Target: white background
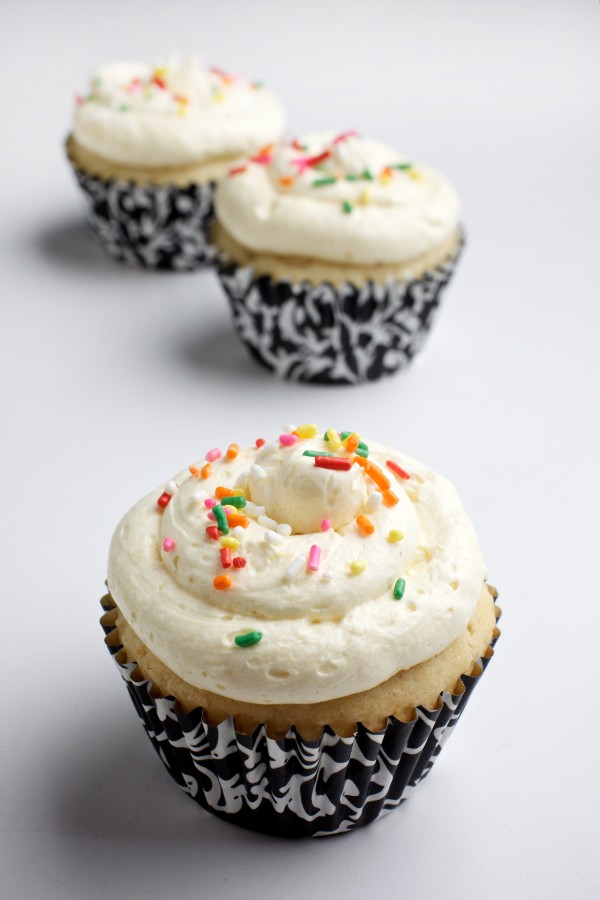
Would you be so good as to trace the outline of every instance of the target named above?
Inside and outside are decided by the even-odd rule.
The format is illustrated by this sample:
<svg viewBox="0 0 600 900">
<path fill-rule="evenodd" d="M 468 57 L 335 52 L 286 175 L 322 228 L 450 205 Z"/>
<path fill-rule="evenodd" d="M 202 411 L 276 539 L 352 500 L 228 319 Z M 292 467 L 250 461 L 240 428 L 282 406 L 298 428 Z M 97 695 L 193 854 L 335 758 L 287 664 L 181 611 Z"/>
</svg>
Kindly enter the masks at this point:
<svg viewBox="0 0 600 900">
<path fill-rule="evenodd" d="M 599 552 L 598 303 L 598 4 L 589 0 L 553 2 L 251 2 L 40 2 L 12 2 L 2 19 L 2 240 L 2 441 L 2 600 L 0 756 L 0 893 L 10 900 L 53 898 L 234 898 L 242 900 L 343 896 L 354 898 L 596 897 L 600 894 L 598 715 Z M 290 842 L 245 832 L 201 811 L 172 784 L 144 735 L 103 643 L 97 619 L 108 545 L 116 521 L 138 498 L 214 446 L 275 436 L 290 419 L 356 430 L 424 460 L 453 479 L 474 522 L 505 613 L 497 652 L 462 721 L 429 778 L 405 805 L 378 823 L 339 839 Z M 224 296 L 211 273 L 164 275 L 131 270 L 105 259 L 82 223 L 82 205 L 62 150 L 76 91 L 84 91 L 90 71 L 105 60 L 198 49 L 209 62 L 264 80 L 287 102 L 293 133 L 315 128 L 359 129 L 445 171 L 461 194 L 469 243 L 426 349 L 409 370 L 379 383 L 350 389 L 292 385 L 277 381 L 250 362 L 232 332 Z"/>
</svg>

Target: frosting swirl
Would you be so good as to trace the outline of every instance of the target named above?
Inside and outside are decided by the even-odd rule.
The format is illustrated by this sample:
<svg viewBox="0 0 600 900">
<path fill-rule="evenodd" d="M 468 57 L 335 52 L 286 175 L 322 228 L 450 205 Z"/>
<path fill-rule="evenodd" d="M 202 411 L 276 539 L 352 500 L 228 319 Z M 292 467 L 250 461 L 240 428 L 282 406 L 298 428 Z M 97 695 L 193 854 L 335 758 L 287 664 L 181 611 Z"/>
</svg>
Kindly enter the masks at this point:
<svg viewBox="0 0 600 900">
<path fill-rule="evenodd" d="M 260 703 L 309 703 L 344 696 L 369 688 L 441 651 L 466 629 L 486 577 L 483 561 L 470 523 L 453 488 L 445 479 L 413 460 L 373 443 L 352 448 L 353 434 L 339 448 L 333 432 L 330 439 L 284 434 L 279 442 L 224 455 L 179 474 L 174 481 L 140 501 L 122 520 L 112 539 L 108 571 L 108 586 L 128 622 L 157 657 L 188 683 L 236 699 Z"/>
<path fill-rule="evenodd" d="M 217 190 L 215 201 L 217 214 L 224 227 L 240 244 L 252 251 L 366 265 L 399 263 L 421 256 L 442 244 L 457 231 L 459 211 L 458 198 L 452 186 L 436 171 L 414 163 L 385 144 L 349 132 L 336 137 L 328 133 L 311 134 L 298 141 L 283 143 L 232 168 Z"/>
<path fill-rule="evenodd" d="M 76 142 L 85 149 L 117 164 L 150 167 L 195 165 L 221 157 L 231 158 L 256 151 L 264 144 L 280 138 L 284 130 L 285 118 L 283 108 L 273 94 L 256 83 L 250 83 L 216 69 L 204 69 L 195 56 L 182 61 L 175 58 L 164 64 L 154 65 L 131 62 L 116 62 L 105 65 L 93 77 L 88 97 L 78 99 L 73 131 Z"/>
</svg>

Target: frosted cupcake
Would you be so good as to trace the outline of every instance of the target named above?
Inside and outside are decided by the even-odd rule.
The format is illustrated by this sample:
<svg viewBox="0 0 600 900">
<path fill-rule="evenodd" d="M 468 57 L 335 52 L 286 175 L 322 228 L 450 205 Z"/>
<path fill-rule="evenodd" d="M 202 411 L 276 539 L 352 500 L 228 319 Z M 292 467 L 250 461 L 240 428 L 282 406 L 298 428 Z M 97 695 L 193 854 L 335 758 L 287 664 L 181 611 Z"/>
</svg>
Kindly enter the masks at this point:
<svg viewBox="0 0 600 900">
<path fill-rule="evenodd" d="M 145 497 L 121 521 L 111 543 L 103 621 L 109 646 L 153 744 L 178 785 L 205 808 L 228 820 L 257 830 L 290 835 L 335 834 L 369 822 L 396 807 L 428 772 L 491 656 L 498 613 L 472 527 L 452 486 L 425 466 L 389 448 L 362 441 L 358 435 L 305 425 L 248 449 L 209 450 L 205 458 Z"/>
<path fill-rule="evenodd" d="M 437 309 L 443 289 L 452 274 L 463 240 L 459 222 L 459 202 L 453 187 L 438 172 L 414 162 L 388 146 L 350 132 L 342 135 L 312 134 L 300 140 L 279 144 L 270 152 L 232 167 L 217 190 L 214 240 L 221 252 L 220 277 L 230 300 L 236 332 L 256 359 L 278 374 L 296 380 L 330 383 L 353 383 L 374 380 L 405 365 L 420 348 Z"/>
<path fill-rule="evenodd" d="M 284 111 L 278 100 L 258 83 L 250 83 L 216 69 L 204 69 L 195 57 L 156 65 L 128 62 L 113 62 L 101 68 L 93 78 L 88 96 L 78 98 L 71 135 L 67 142 L 68 155 L 87 201 L 90 222 L 109 255 L 151 268 L 188 270 L 206 262 L 209 254 L 204 227 L 211 215 L 214 184 L 241 154 L 254 154 L 282 136 L 285 123 Z"/>
</svg>

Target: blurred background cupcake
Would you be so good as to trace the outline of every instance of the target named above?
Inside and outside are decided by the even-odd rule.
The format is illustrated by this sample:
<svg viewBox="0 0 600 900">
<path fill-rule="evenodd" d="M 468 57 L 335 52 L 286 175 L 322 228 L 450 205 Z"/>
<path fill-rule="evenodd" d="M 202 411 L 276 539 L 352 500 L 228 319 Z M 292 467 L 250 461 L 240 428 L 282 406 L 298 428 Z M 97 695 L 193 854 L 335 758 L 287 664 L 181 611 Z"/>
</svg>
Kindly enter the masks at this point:
<svg viewBox="0 0 600 900">
<path fill-rule="evenodd" d="M 221 279 L 230 301 L 235 329 L 254 357 L 279 375 L 296 380 L 326 383 L 355 383 L 373 380 L 405 366 L 419 349 L 432 322 L 443 289 L 451 277 L 463 243 L 457 194 L 442 174 L 414 162 L 385 144 L 349 132 L 337 135 L 318 133 L 283 143 L 232 167 L 216 191 L 213 239 L 220 253 L 217 263 Z"/>
<path fill-rule="evenodd" d="M 67 141 L 67 153 L 86 199 L 89 219 L 105 250 L 113 257 L 150 268 L 191 270 L 206 262 L 210 254 L 204 228 L 211 214 L 214 184 L 240 155 L 255 153 L 282 136 L 285 124 L 285 112 L 277 99 L 257 82 L 249 82 L 215 68 L 205 69 L 195 56 L 182 60 L 176 58 L 155 65 L 133 62 L 116 62 L 105 65 L 95 74 L 86 97 L 78 97 L 72 131 Z"/>
</svg>

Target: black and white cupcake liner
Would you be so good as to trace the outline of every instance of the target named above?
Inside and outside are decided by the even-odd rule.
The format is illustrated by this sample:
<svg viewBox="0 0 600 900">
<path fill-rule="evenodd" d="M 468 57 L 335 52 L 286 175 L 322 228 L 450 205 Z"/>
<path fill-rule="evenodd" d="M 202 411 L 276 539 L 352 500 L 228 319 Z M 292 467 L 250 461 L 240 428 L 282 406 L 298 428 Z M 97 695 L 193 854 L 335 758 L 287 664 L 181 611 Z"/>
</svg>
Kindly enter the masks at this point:
<svg viewBox="0 0 600 900">
<path fill-rule="evenodd" d="M 405 723 L 391 716 L 383 731 L 372 731 L 359 724 L 353 737 L 340 737 L 327 727 L 319 740 L 304 741 L 293 726 L 283 739 L 268 738 L 264 724 L 247 735 L 236 730 L 231 717 L 217 726 L 207 724 L 201 707 L 186 714 L 179 711 L 175 698 L 161 696 L 151 681 L 142 677 L 135 663 L 126 663 L 115 627 L 115 603 L 108 594 L 101 602 L 106 614 L 101 619 L 108 645 L 147 734 L 165 766 L 179 787 L 201 806 L 221 818 L 254 831 L 292 837 L 327 836 L 346 832 L 382 817 L 404 801 L 429 771 L 455 726 L 490 659 L 499 633 L 497 627 L 488 650 L 476 664 L 473 675 L 462 675 L 460 693 L 441 692 L 436 710 L 418 707 L 413 721 Z"/>
<path fill-rule="evenodd" d="M 207 238 L 207 225 L 213 214 L 214 182 L 186 186 L 142 184 L 111 179 L 106 180 L 86 173 L 72 163 L 78 183 L 84 194 L 88 221 L 107 254 L 114 259 L 149 269 L 183 271 L 192 271 L 211 263 L 214 252 Z"/>
<path fill-rule="evenodd" d="M 254 358 L 279 376 L 296 381 L 329 384 L 354 384 L 373 381 L 404 368 L 421 348 L 434 320 L 443 292 L 453 273 L 464 244 L 463 233 L 458 247 L 444 262 L 417 278 L 400 281 L 391 279 L 384 284 L 368 281 L 360 287 L 347 282 L 338 287 L 328 283 L 314 284 L 307 280 L 296 284 L 288 280 L 275 281 L 268 275 L 257 276 L 251 266 L 241 266 L 222 256 L 215 259 L 216 268 L 230 304 L 235 330 Z"/>
</svg>

